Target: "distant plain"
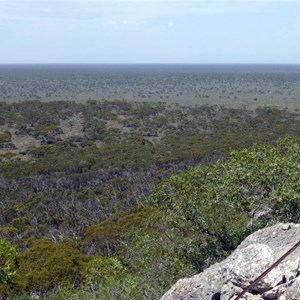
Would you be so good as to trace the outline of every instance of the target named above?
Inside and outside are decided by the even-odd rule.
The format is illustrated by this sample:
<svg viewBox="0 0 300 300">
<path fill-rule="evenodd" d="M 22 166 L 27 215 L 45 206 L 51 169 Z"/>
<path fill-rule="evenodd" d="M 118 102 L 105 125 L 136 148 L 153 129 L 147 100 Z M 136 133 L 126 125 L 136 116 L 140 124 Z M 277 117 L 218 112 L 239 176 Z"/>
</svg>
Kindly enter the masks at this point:
<svg viewBox="0 0 300 300">
<path fill-rule="evenodd" d="M 183 105 L 200 105 L 204 104 L 232 106 L 236 107 L 245 106 L 250 109 L 266 105 L 286 107 L 292 110 L 300 108 L 300 65 L 189 65 L 180 64 L 176 65 L 135 65 L 125 64 L 121 65 L 99 64 L 82 65 L 76 64 L 62 65 L 64 64 L 52 65 L 10 65 L 1 64 L 0 69 L 0 101 L 9 102 L 13 101 L 34 100 L 48 101 L 55 100 L 69 100 L 79 102 L 84 102 L 88 100 L 118 100 L 125 99 L 136 102 L 154 102 L 179 103 Z"/>
</svg>

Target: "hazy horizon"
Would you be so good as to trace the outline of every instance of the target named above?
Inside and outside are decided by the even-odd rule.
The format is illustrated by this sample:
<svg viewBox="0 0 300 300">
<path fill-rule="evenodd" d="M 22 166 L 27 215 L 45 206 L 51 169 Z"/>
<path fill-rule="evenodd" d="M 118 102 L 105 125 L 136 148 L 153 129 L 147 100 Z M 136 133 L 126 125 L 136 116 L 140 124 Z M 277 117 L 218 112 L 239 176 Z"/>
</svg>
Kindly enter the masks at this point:
<svg viewBox="0 0 300 300">
<path fill-rule="evenodd" d="M 12 64 L 0 65 L 0 101 L 40 100 L 44 101 L 61 100 L 81 101 L 96 100 L 120 100 L 158 102 L 176 103 L 187 105 L 215 104 L 220 105 L 256 107 L 260 105 L 274 105 L 299 109 L 298 95 L 300 94 L 300 65 L 282 64 L 191 64 Z"/>
<path fill-rule="evenodd" d="M 300 63 L 254 63 L 256 62 L 250 63 L 221 63 L 223 62 L 217 63 L 192 63 L 170 62 L 153 62 L 149 63 L 145 62 L 134 63 L 120 62 L 114 62 L 110 63 L 110 62 L 105 63 L 93 62 L 53 62 L 47 63 L 49 62 L 39 62 L 35 63 L 19 62 L 16 63 L 12 62 L 7 62 L 2 63 L 1 61 L 0 65 L 56 65 L 142 65 L 178 65 L 190 65 L 217 66 L 300 66 Z"/>
</svg>

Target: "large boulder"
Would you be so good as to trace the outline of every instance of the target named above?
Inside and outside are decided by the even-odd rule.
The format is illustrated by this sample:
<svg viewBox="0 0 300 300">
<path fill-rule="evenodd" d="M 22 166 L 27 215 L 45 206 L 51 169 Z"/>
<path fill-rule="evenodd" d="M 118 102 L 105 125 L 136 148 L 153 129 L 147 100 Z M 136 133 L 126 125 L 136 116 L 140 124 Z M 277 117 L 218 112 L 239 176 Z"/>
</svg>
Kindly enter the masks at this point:
<svg viewBox="0 0 300 300">
<path fill-rule="evenodd" d="M 258 231 L 246 238 L 232 254 L 225 260 L 210 267 L 203 272 L 190 278 L 180 279 L 160 300 L 188 299 L 215 300 L 232 300 L 247 286 L 286 252 L 296 244 L 300 239 L 300 224 L 279 224 Z M 275 300 L 300 300 L 300 268 L 299 264 L 300 252 L 300 247 L 290 255 L 262 279 L 243 299 L 254 300 L 262 299 Z"/>
</svg>

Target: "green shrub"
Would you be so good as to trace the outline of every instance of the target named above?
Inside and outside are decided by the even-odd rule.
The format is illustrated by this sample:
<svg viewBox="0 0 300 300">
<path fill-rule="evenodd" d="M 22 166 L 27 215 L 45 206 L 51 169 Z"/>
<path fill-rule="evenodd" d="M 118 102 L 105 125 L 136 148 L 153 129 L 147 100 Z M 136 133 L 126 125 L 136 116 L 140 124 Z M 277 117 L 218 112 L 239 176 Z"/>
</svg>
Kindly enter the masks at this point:
<svg viewBox="0 0 300 300">
<path fill-rule="evenodd" d="M 82 255 L 79 250 L 69 243 L 61 243 L 55 244 L 47 240 L 33 240 L 31 244 L 30 248 L 19 255 L 19 268 L 10 287 L 18 294 L 27 293 L 25 294 L 35 293 L 41 296 L 46 294 L 51 290 L 59 289 L 65 285 L 70 285 L 75 286 L 79 284 L 84 273 L 85 266 L 92 257 Z"/>
<path fill-rule="evenodd" d="M 17 259 L 17 254 L 15 248 L 16 247 L 11 246 L 6 242 L 4 240 L 0 240 L 0 284 L 6 283 L 8 282 L 12 279 L 15 274 L 15 272 L 17 265 L 18 260 Z"/>
</svg>

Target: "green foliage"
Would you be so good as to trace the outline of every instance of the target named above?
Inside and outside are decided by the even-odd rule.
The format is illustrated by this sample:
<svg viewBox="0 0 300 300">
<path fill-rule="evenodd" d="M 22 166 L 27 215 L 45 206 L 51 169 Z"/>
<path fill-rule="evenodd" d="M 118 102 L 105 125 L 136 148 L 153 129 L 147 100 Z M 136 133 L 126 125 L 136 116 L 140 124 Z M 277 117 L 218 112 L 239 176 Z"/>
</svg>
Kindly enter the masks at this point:
<svg viewBox="0 0 300 300">
<path fill-rule="evenodd" d="M 113 256 L 117 254 L 117 251 L 120 246 L 121 242 L 120 238 L 122 234 L 132 228 L 138 227 L 141 222 L 145 219 L 152 213 L 153 209 L 149 208 L 141 209 L 136 211 L 129 214 L 122 212 L 114 213 L 111 218 L 99 224 L 95 225 L 87 226 L 85 230 L 83 245 L 86 250 L 85 251 L 89 253 L 93 253 L 108 256 Z"/>
<path fill-rule="evenodd" d="M 74 286 L 78 285 L 84 273 L 85 266 L 92 257 L 82 255 L 79 250 L 75 248 L 69 243 L 63 243 L 55 244 L 46 240 L 36 240 L 31 243 L 30 248 L 19 255 L 19 268 L 11 284 L 11 289 L 19 293 L 36 293 L 39 295 L 44 295 L 52 289 L 59 289 L 61 286 L 70 284 Z"/>
<path fill-rule="evenodd" d="M 17 254 L 15 248 L 16 247 L 11 246 L 6 242 L 4 240 L 0 240 L 0 284 L 6 283 L 8 282 L 12 279 L 15 274 L 15 272 L 17 265 L 18 260 L 17 259 Z"/>
<path fill-rule="evenodd" d="M 2 143 L 6 143 L 11 142 L 11 133 L 9 131 L 5 131 L 1 133 L 0 134 L 0 144 Z"/>
<path fill-rule="evenodd" d="M 201 271 L 212 263 L 225 257 L 252 231 L 277 221 L 288 222 L 300 222 L 300 192 L 299 185 L 300 158 L 299 154 L 300 142 L 297 138 L 287 137 L 278 142 L 276 146 L 269 145 L 257 146 L 239 151 L 232 151 L 228 160 L 221 159 L 215 162 L 209 167 L 199 166 L 190 169 L 180 176 L 172 176 L 156 187 L 149 199 L 149 204 L 156 209 L 143 223 L 139 228 L 135 228 L 124 248 L 126 263 L 146 281 L 156 288 L 157 292 L 153 298 L 157 297 L 172 283 L 178 278 Z M 153 293 L 151 287 L 144 292 Z M 131 259 L 130 253 L 135 253 L 135 257 Z"/>
<path fill-rule="evenodd" d="M 158 211 L 153 211 L 150 217 L 144 221 L 142 225 L 127 233 L 123 236 L 123 240 L 121 256 L 125 264 L 133 275 L 135 275 L 135 281 L 140 295 L 137 299 L 159 299 L 166 290 L 180 278 L 195 274 L 197 271 L 191 263 L 183 259 L 179 250 L 182 244 L 178 233 L 171 228 L 164 227 L 163 215 Z"/>
<path fill-rule="evenodd" d="M 96 258 L 88 263 L 86 271 L 86 276 L 82 286 L 85 296 L 89 295 L 89 299 L 135 299 L 140 299 L 138 296 L 138 289 L 136 285 L 134 276 L 127 271 L 120 261 L 116 258 Z"/>
<path fill-rule="evenodd" d="M 287 213 L 283 214 L 283 203 L 292 209 L 298 196 L 299 186 L 299 140 L 288 137 L 280 141 L 277 147 L 269 145 L 263 146 L 258 146 L 240 151 L 232 151 L 227 161 L 220 160 L 209 167 L 201 166 L 191 169 L 181 176 L 173 176 L 168 180 L 160 185 L 151 196 L 151 203 L 167 213 L 167 219 L 173 222 L 179 222 L 189 223 L 201 232 L 217 236 L 227 249 L 235 248 L 239 238 L 235 241 L 235 237 L 243 237 L 249 223 L 254 212 L 258 211 L 262 213 L 266 210 L 271 210 L 278 214 L 279 209 L 283 220 L 297 222 L 298 218 Z"/>
</svg>

